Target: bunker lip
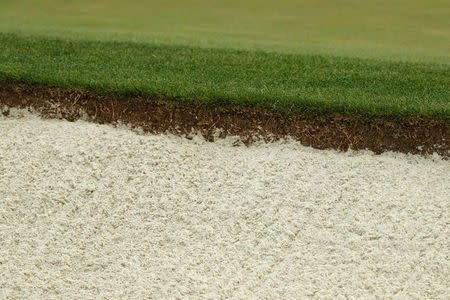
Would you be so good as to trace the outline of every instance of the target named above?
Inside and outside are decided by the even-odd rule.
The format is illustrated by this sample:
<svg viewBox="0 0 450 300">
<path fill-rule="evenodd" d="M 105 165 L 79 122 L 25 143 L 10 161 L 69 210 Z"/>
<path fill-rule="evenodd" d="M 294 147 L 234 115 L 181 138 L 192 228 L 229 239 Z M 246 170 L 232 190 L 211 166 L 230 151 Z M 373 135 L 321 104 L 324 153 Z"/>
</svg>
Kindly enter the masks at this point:
<svg viewBox="0 0 450 300">
<path fill-rule="evenodd" d="M 299 140 L 302 144 L 320 149 L 355 150 L 367 149 L 377 153 L 388 151 L 427 155 L 435 152 L 446 158 L 450 157 L 450 122 L 446 120 L 436 120 L 419 117 L 373 117 L 332 113 L 322 115 L 287 112 L 281 112 L 265 109 L 246 107 L 209 107 L 193 104 L 184 104 L 158 99 L 132 98 L 98 95 L 84 91 L 18 84 L 0 84 L 0 105 L 9 107 L 34 108 L 42 117 L 49 118 L 61 117 L 70 121 L 74 121 L 82 117 L 84 111 L 94 122 L 116 124 L 120 121 L 133 127 L 140 127 L 147 132 L 168 132 L 179 135 L 189 135 L 193 130 L 199 132 L 209 141 L 229 135 L 240 136 L 243 143 L 247 145 L 259 139 L 263 139 L 268 142 L 289 137 Z"/>
</svg>

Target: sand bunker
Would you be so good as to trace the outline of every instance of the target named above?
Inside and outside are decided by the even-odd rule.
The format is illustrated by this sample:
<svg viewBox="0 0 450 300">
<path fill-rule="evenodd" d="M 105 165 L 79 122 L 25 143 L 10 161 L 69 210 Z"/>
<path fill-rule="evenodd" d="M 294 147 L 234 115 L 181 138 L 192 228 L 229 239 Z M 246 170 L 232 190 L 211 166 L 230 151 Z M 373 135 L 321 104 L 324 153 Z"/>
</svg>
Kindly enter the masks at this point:
<svg viewBox="0 0 450 300">
<path fill-rule="evenodd" d="M 262 143 L 251 146 L 235 146 L 232 137 L 211 143 L 194 136 L 191 140 L 169 135 L 139 135 L 127 129 L 78 121 L 42 120 L 23 111 L 13 110 L 8 118 L 0 115 L 0 298 L 46 298 L 58 296 L 64 298 L 158 298 L 196 296 L 211 298 L 304 298 L 369 297 L 444 298 L 449 296 L 449 225 L 450 163 L 437 156 L 425 157 L 390 153 L 375 155 L 369 152 L 348 152 L 322 151 L 304 147 L 295 142 Z"/>
</svg>

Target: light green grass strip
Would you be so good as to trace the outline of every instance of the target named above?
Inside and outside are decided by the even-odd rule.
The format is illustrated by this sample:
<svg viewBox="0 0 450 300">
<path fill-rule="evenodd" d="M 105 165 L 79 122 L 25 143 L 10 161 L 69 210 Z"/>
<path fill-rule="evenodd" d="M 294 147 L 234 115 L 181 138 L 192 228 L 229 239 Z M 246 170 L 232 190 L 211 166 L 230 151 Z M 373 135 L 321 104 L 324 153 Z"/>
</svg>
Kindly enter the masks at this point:
<svg viewBox="0 0 450 300">
<path fill-rule="evenodd" d="M 193 102 L 211 105 L 246 105 L 272 108 L 282 111 L 290 110 L 299 111 L 328 112 L 333 111 L 379 115 L 407 115 L 446 118 L 450 117 L 450 67 L 443 64 L 397 63 L 379 60 L 370 60 L 324 56 L 295 55 L 222 49 L 211 49 L 131 43 L 81 41 L 71 41 L 4 34 L 0 34 L 0 81 L 43 84 L 67 88 L 81 88 L 103 94 L 109 93 L 132 96 L 156 97 L 184 102 Z"/>
<path fill-rule="evenodd" d="M 0 32 L 13 32 L 25 34 L 74 39 L 155 43 L 211 48 L 232 48 L 300 54 L 312 54 L 382 59 L 400 61 L 429 62 L 450 64 L 450 6 L 448 0 L 285 0 L 154 0 L 150 1 L 136 0 L 66 0 L 62 1 L 48 0 L 0 0 Z"/>
</svg>

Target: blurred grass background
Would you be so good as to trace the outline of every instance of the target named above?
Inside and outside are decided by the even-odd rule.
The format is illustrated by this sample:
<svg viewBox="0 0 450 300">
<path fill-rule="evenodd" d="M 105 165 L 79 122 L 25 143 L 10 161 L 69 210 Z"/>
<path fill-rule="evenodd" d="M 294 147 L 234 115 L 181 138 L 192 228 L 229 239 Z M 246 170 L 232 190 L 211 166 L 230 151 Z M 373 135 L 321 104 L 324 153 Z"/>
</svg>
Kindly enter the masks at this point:
<svg viewBox="0 0 450 300">
<path fill-rule="evenodd" d="M 8 32 L 76 39 L 129 41 L 206 47 L 231 48 L 272 51 L 287 53 L 344 56 L 446 64 L 450 64 L 450 2 L 446 0 L 375 0 L 371 1 L 351 0 L 231 0 L 227 1 L 207 0 L 155 0 L 151 1 L 133 0 L 80 0 L 74 1 L 26 0 L 14 1 L 0 0 L 0 32 Z"/>
</svg>

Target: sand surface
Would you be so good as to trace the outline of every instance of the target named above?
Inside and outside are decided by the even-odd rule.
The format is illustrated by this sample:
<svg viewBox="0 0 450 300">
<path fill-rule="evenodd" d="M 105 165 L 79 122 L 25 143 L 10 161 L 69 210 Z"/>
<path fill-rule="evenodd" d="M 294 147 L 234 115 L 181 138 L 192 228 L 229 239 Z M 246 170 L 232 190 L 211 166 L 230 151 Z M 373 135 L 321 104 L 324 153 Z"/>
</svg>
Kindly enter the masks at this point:
<svg viewBox="0 0 450 300">
<path fill-rule="evenodd" d="M 30 299 L 43 298 L 81 299 L 100 298 L 211 298 L 350 298 L 449 299 L 449 227 L 450 162 L 435 156 L 427 158 L 393 153 L 374 155 L 369 152 L 339 152 L 313 150 L 292 141 L 250 146 L 235 146 L 232 137 L 211 144 L 195 136 L 191 140 L 169 135 L 142 135 L 127 129 L 78 121 L 42 120 L 23 111 L 13 111 L 8 117 L 0 116 L 0 298 Z"/>
</svg>

